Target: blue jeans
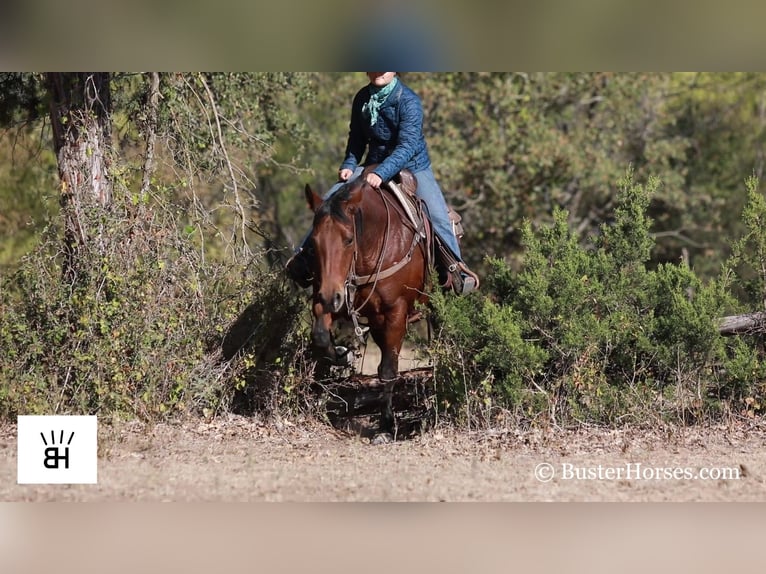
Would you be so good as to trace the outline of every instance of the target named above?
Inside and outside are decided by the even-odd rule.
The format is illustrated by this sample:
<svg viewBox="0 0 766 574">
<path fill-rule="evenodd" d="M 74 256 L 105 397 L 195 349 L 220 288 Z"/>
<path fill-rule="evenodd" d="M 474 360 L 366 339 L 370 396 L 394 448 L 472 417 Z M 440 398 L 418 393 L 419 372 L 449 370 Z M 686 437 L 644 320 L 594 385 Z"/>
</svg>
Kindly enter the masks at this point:
<svg viewBox="0 0 766 574">
<path fill-rule="evenodd" d="M 417 181 L 417 188 L 416 195 L 426 203 L 428 215 L 433 227 L 434 232 L 461 262 L 462 260 L 460 249 L 456 238 L 453 232 L 446 201 L 430 167 L 413 174 Z M 339 190 L 347 182 L 339 181 L 330 188 L 324 195 L 323 200 L 327 199 Z M 349 180 L 350 181 L 360 176 L 364 168 L 362 166 L 358 166 Z M 301 242 L 298 252 L 303 248 L 311 232 L 310 230 Z"/>
<path fill-rule="evenodd" d="M 432 225 L 435 233 L 460 261 L 462 261 L 461 252 L 450 221 L 447 203 L 430 167 L 413 174 L 417 180 L 417 188 L 416 195 L 425 202 Z"/>
</svg>

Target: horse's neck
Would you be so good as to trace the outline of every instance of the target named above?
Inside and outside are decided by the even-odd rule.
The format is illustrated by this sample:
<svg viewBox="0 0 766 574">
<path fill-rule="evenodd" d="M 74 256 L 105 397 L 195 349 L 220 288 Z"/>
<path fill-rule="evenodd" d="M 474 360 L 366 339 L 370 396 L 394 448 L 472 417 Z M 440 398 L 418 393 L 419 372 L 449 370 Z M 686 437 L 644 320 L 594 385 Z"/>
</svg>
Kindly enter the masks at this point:
<svg viewBox="0 0 766 574">
<path fill-rule="evenodd" d="M 359 253 L 357 259 L 359 271 L 372 272 L 380 263 L 381 248 L 385 250 L 382 263 L 384 266 L 396 261 L 404 255 L 412 239 L 411 231 L 402 224 L 402 217 L 401 208 L 390 198 L 384 200 L 380 192 L 376 192 L 375 196 L 367 198 L 362 207 L 362 234 L 358 237 Z"/>
</svg>

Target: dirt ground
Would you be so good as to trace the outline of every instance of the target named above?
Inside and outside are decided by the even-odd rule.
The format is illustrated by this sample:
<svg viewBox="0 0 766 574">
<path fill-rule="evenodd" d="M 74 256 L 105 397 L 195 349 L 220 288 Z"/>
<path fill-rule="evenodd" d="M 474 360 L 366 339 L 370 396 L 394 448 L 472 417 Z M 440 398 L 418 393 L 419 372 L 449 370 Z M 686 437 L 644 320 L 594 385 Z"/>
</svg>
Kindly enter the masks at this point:
<svg viewBox="0 0 766 574">
<path fill-rule="evenodd" d="M 99 425 L 98 485 L 16 485 L 16 427 L 10 424 L 0 425 L 0 500 L 5 501 L 759 501 L 766 500 L 766 430 L 752 426 L 679 430 L 665 435 L 635 430 L 582 429 L 575 431 L 500 431 L 460 432 L 438 427 L 409 440 L 375 446 L 358 433 L 340 431 L 318 423 L 263 422 L 252 418 L 228 416 L 206 422 L 201 420 L 149 426 L 136 422 Z"/>
</svg>

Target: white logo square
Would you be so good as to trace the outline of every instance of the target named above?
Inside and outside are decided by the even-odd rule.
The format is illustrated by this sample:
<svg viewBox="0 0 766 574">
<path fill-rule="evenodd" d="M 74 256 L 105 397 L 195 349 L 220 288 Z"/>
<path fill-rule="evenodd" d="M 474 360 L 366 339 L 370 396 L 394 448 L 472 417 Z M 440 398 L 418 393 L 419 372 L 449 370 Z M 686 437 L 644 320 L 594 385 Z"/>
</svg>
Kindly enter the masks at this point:
<svg viewBox="0 0 766 574">
<path fill-rule="evenodd" d="M 97 480 L 97 416 L 74 416 L 56 415 L 54 416 L 18 416 L 17 433 L 18 449 L 17 484 L 95 484 Z"/>
</svg>

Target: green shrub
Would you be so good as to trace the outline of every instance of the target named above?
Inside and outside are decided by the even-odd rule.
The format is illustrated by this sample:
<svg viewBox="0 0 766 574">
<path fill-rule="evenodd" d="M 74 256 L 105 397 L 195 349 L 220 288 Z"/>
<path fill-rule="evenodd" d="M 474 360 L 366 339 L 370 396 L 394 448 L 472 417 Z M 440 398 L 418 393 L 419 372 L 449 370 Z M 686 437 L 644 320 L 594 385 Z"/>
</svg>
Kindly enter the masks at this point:
<svg viewBox="0 0 766 574">
<path fill-rule="evenodd" d="M 0 381 L 0 417 L 12 417 L 18 414 L 84 413 L 147 418 L 163 417 L 184 412 L 214 412 L 231 407 L 237 390 L 246 385 L 271 388 L 281 376 L 280 368 L 299 360 L 294 332 L 301 327 L 297 315 L 305 306 L 286 285 L 281 273 L 271 271 L 262 251 L 234 258 L 220 246 L 203 245 L 194 230 L 205 228 L 207 222 L 193 220 L 160 190 L 149 199 L 117 201 L 107 209 L 90 205 L 79 218 L 89 242 L 78 247 L 74 280 L 68 281 L 62 276 L 60 255 L 61 240 L 55 229 L 49 229 L 38 248 L 21 261 L 16 272 L 3 279 L 0 300 Z"/>
<path fill-rule="evenodd" d="M 471 410 L 482 414 L 483 423 L 491 417 L 492 403 L 497 393 L 513 402 L 522 402 L 532 379 L 546 359 L 546 351 L 522 338 L 519 318 L 514 310 L 479 296 L 451 299 L 440 293 L 435 293 L 432 299 L 433 312 L 441 319 L 441 327 L 436 334 L 434 346 L 431 350 L 436 359 L 436 379 L 440 384 L 442 404 L 449 409 L 454 405 L 462 405 L 467 408 L 468 422 L 472 422 Z"/>
<path fill-rule="evenodd" d="M 501 259 L 488 259 L 490 273 L 484 283 L 483 295 L 464 298 L 434 297 L 433 311 L 440 327 L 438 342 L 433 347 L 443 402 L 456 414 L 481 411 L 466 403 L 475 396 L 486 412 L 506 410 L 524 418 L 561 424 L 584 422 L 600 424 L 688 422 L 726 411 L 719 401 L 735 406 L 748 397 L 750 407 L 761 402 L 762 390 L 753 389 L 754 378 L 763 373 L 762 353 L 751 353 L 752 347 L 720 336 L 716 319 L 735 303 L 724 280 L 703 284 L 685 263 L 663 264 L 652 270 L 648 268 L 653 243 L 646 211 L 659 182 L 651 179 L 644 186 L 635 182 L 630 171 L 619 186 L 613 221 L 602 226 L 599 235 L 581 244 L 569 228 L 566 211 L 555 211 L 552 224 L 535 230 L 528 222 L 523 228 L 524 262 L 515 275 Z"/>
<path fill-rule="evenodd" d="M 737 296 L 737 301 L 729 299 L 726 310 L 731 313 L 766 312 L 766 199 L 759 189 L 759 180 L 752 176 L 745 180 L 748 197 L 742 216 L 745 227 L 744 235 L 733 244 L 731 256 L 723 267 L 719 281 L 720 285 Z M 715 366 L 714 373 L 718 388 L 717 394 L 743 409 L 748 416 L 762 415 L 766 410 L 766 334 L 761 326 L 760 330 L 724 339 L 721 363 Z"/>
<path fill-rule="evenodd" d="M 731 256 L 724 266 L 724 274 L 732 283 L 731 288 L 736 291 L 740 299 L 749 310 L 766 310 L 766 198 L 758 189 L 758 179 L 750 176 L 746 181 L 748 200 L 744 209 L 742 218 L 746 228 L 742 237 L 733 244 Z"/>
</svg>

